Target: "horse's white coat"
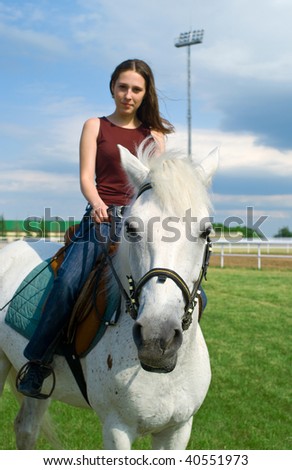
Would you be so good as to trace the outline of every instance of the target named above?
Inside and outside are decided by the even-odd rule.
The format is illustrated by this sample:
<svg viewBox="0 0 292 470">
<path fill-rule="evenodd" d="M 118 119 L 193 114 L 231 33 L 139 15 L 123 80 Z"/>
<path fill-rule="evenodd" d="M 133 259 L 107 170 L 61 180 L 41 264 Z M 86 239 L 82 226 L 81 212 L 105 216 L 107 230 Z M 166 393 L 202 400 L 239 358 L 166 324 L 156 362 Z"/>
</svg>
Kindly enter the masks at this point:
<svg viewBox="0 0 292 470">
<path fill-rule="evenodd" d="M 109 449 L 130 449 L 133 441 L 139 435 L 151 433 L 153 437 L 153 447 L 161 449 L 185 449 L 190 436 L 193 415 L 201 405 L 207 393 L 211 376 L 208 352 L 200 327 L 197 322 L 197 310 L 195 310 L 192 324 L 186 332 L 180 332 L 184 304 L 181 292 L 169 278 L 163 284 L 152 278 L 142 289 L 137 321 L 143 329 L 143 338 L 150 342 L 159 339 L 165 330 L 175 328 L 182 337 L 182 344 L 175 353 L 176 365 L 173 371 L 168 373 L 147 372 L 141 367 L 132 333 L 134 321 L 124 310 L 117 325 L 109 328 L 101 341 L 82 361 L 88 389 L 89 401 L 103 423 L 104 448 Z M 141 241 L 129 242 L 123 238 L 115 265 L 127 290 L 126 275 L 131 273 L 136 281 L 152 267 L 170 268 L 178 272 L 190 287 L 198 277 L 203 258 L 204 244 L 200 238 L 195 241 L 187 239 L 185 225 L 180 218 L 189 207 L 198 220 L 191 223 L 191 233 L 193 237 L 199 237 L 200 221 L 208 216 L 208 202 L 206 185 L 216 169 L 218 161 L 217 153 L 213 152 L 196 167 L 193 163 L 165 155 L 147 165 L 132 156 L 124 149 L 120 147 L 122 163 L 132 182 L 138 187 L 144 179 L 153 181 L 154 188 L 143 193 L 133 204 L 128 215 L 144 226 Z M 19 241 L 8 245 L 0 251 L 0 277 L 1 307 L 12 297 L 23 278 L 42 260 L 56 252 L 56 245 L 40 241 L 31 243 Z M 7 308 L 0 315 L 0 394 L 11 367 L 17 371 L 27 361 L 22 354 L 27 341 L 3 322 Z M 16 436 L 18 448 L 26 449 L 34 447 L 42 417 L 49 402 L 24 398 L 22 408 L 16 420 Z M 55 355 L 54 365 L 57 380 L 53 398 L 80 407 L 88 406 L 82 396 L 63 358 Z M 171 225 L 181 232 L 175 241 L 169 241 L 175 234 L 169 230 Z M 167 217 L 172 217 L 165 226 L 161 222 Z M 163 354 L 158 363 L 164 363 Z"/>
</svg>

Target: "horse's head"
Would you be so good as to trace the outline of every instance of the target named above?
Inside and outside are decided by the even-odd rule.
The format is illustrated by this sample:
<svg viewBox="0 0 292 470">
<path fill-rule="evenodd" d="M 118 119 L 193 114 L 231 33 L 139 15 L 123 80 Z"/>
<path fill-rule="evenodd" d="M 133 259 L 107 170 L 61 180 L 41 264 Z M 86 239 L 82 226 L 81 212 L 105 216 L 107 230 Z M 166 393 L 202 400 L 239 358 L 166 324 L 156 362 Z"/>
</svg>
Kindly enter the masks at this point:
<svg viewBox="0 0 292 470">
<path fill-rule="evenodd" d="M 138 152 L 138 158 L 134 157 L 129 151 L 120 146 L 122 165 L 137 192 L 134 201 L 125 217 L 121 246 L 119 252 L 124 273 L 130 277 L 130 292 L 132 299 L 131 313 L 134 318 L 133 335 L 142 367 L 146 370 L 160 372 L 170 372 L 175 368 L 179 349 L 183 343 L 184 335 L 183 331 L 187 329 L 190 323 L 196 328 L 198 315 L 198 309 L 196 305 L 196 296 L 203 273 L 202 268 L 206 251 L 206 243 L 211 227 L 209 214 L 210 204 L 208 194 L 208 186 L 218 164 L 218 153 L 217 148 L 199 163 L 172 153 L 166 153 L 158 157 L 152 156 L 149 146 Z"/>
</svg>

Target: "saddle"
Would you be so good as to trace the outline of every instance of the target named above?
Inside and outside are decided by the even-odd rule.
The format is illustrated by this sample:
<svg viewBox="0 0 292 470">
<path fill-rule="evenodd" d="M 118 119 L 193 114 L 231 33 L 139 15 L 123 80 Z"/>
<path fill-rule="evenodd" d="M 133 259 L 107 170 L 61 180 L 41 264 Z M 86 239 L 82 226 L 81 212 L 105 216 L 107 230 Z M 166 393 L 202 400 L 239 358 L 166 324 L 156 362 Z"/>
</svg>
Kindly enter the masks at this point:
<svg viewBox="0 0 292 470">
<path fill-rule="evenodd" d="M 98 332 L 102 335 L 104 331 L 99 331 L 107 322 L 103 322 L 107 309 L 108 304 L 106 279 L 107 275 L 107 260 L 103 253 L 97 260 L 82 289 L 75 304 L 66 330 L 64 333 L 64 343 L 74 345 L 75 354 L 80 357 L 84 356 L 99 339 Z M 72 241 L 72 236 L 78 227 L 78 224 L 67 230 L 64 237 L 65 245 L 52 257 L 51 267 L 56 277 L 58 271 L 62 264 L 66 250 Z M 111 257 L 117 251 L 118 244 L 113 242 L 109 245 L 108 253 Z M 111 307 L 109 313 L 111 317 L 112 309 Z"/>
</svg>

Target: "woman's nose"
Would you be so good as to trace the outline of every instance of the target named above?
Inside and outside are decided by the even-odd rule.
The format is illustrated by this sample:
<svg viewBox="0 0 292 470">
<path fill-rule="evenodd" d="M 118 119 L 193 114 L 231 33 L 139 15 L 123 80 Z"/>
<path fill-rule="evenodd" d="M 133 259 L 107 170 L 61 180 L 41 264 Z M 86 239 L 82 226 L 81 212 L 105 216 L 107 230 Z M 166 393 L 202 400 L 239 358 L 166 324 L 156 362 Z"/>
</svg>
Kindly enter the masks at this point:
<svg viewBox="0 0 292 470">
<path fill-rule="evenodd" d="M 130 89 L 128 89 L 125 96 L 127 99 L 131 99 L 132 95 L 132 93 Z"/>
</svg>

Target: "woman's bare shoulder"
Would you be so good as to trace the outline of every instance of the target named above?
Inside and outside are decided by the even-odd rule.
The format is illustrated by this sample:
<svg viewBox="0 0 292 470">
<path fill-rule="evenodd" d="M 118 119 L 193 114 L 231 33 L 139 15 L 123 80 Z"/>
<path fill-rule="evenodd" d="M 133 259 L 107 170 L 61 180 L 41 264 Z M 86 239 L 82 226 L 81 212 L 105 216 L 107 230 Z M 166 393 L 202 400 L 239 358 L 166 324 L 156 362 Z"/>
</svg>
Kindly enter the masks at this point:
<svg viewBox="0 0 292 470">
<path fill-rule="evenodd" d="M 99 129 L 100 125 L 100 118 L 96 117 L 90 117 L 92 118 L 88 118 L 84 123 L 84 127 L 83 125 L 84 128 L 95 130 L 93 129 Z"/>
</svg>

